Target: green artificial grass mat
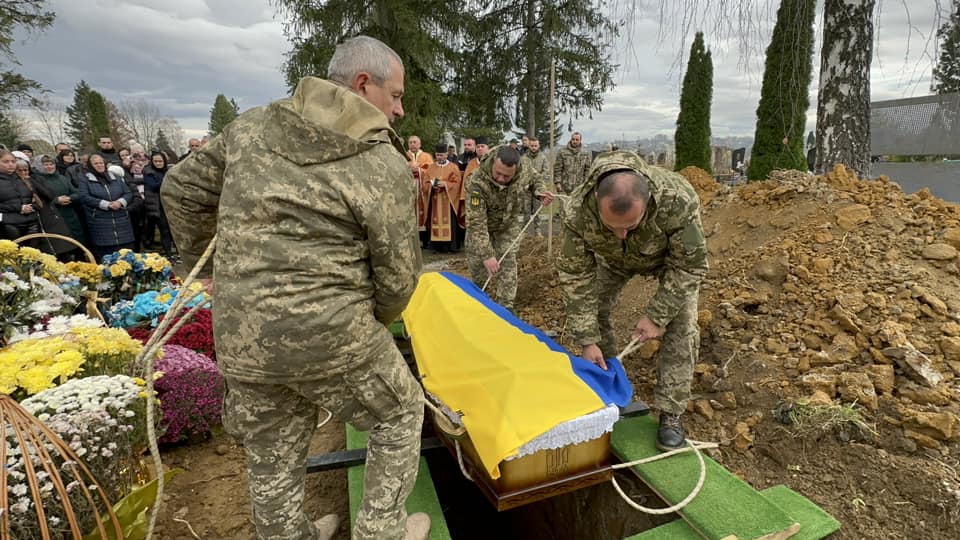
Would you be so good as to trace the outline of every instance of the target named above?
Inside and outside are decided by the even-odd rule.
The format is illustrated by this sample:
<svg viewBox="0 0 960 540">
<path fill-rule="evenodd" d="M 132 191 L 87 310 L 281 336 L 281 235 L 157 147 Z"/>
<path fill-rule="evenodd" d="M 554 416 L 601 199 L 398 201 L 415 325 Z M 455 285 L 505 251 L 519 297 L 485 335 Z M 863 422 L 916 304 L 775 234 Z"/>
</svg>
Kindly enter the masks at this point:
<svg viewBox="0 0 960 540">
<path fill-rule="evenodd" d="M 783 511 L 801 524 L 801 530 L 789 539 L 791 540 L 820 540 L 839 530 L 841 524 L 826 512 L 798 493 L 783 485 L 777 485 L 760 492 L 766 499 L 780 507 Z M 684 521 L 679 519 L 674 521 L 640 533 L 625 540 L 701 540 L 701 537 Z"/>
<path fill-rule="evenodd" d="M 698 496 L 679 513 L 694 531 L 704 538 L 721 539 L 733 536 L 741 540 L 751 540 L 786 531 L 798 523 L 767 498 L 705 455 L 706 480 Z M 687 496 L 696 484 L 700 468 L 696 456 L 691 452 L 632 468 L 667 504 L 675 504 Z M 655 446 L 658 422 L 649 416 L 624 419 L 615 424 L 611 444 L 613 452 L 624 462 L 645 458 L 661 453 Z"/>
<path fill-rule="evenodd" d="M 431 521 L 430 540 L 447 540 L 451 539 L 433 483 L 426 460 L 421 456 L 418 477 L 413 491 L 406 501 L 407 513 L 424 512 L 428 514 Z M 355 520 L 363 492 L 364 466 L 353 466 L 348 471 L 348 484 L 350 504 L 350 517 L 351 525 Z M 347 425 L 347 450 L 366 448 L 367 437 L 365 432 L 360 432 Z"/>
<path fill-rule="evenodd" d="M 679 519 L 642 532 L 624 539 L 626 540 L 702 540 L 702 537 L 695 532 L 685 521 Z"/>
<path fill-rule="evenodd" d="M 824 538 L 840 529 L 841 525 L 836 519 L 804 496 L 783 485 L 776 485 L 761 492 L 766 499 L 778 506 L 801 524 L 801 530 L 790 540 L 818 540 Z"/>
</svg>

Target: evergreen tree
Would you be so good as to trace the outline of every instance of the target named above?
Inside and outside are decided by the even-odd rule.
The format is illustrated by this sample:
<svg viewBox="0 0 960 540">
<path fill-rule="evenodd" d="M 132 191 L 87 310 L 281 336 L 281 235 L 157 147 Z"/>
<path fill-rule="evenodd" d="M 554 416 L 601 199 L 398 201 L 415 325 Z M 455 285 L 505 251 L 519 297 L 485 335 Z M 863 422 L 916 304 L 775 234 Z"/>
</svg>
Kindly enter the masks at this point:
<svg viewBox="0 0 960 540">
<path fill-rule="evenodd" d="M 304 2 L 300 0 L 276 0 L 280 12 L 287 16 L 286 33 L 294 45 L 284 66 L 288 86 L 293 89 L 303 76 L 326 76 L 327 66 L 337 44 L 353 36 L 366 35 L 380 40 L 392 48 L 402 60 L 405 74 L 404 118 L 394 126 L 401 134 L 418 134 L 427 149 L 440 139 L 442 133 L 454 127 L 451 120 L 465 104 L 453 99 L 447 89 L 455 74 L 459 50 L 453 45 L 462 41 L 462 29 L 472 21 L 472 15 L 453 8 L 444 0 L 394 0 L 390 2 L 358 2 L 354 0 L 330 0 L 322 2 Z"/>
<path fill-rule="evenodd" d="M 765 71 L 757 113 L 757 124 L 748 175 L 749 180 L 765 180 L 774 169 L 808 170 L 804 146 L 804 139 L 806 115 L 809 104 L 808 92 L 811 81 L 816 0 L 782 0 L 777 13 L 777 19 L 766 55 Z"/>
<path fill-rule="evenodd" d="M 212 110 L 209 125 L 209 130 L 211 135 L 216 135 L 220 134 L 226 125 L 233 121 L 237 116 L 238 112 L 238 107 L 235 101 L 229 100 L 222 94 L 217 94 Z"/>
<path fill-rule="evenodd" d="M 506 119 L 522 133 L 538 134 L 545 148 L 549 140 L 551 62 L 556 61 L 556 109 L 572 120 L 585 113 L 600 109 L 605 92 L 613 88 L 611 52 L 612 41 L 618 34 L 620 28 L 606 15 L 601 2 L 572 2 L 553 0 L 492 0 L 477 18 L 477 23 L 469 27 L 466 51 L 471 51 L 458 71 L 460 75 L 457 86 L 458 100 L 468 105 L 460 110 L 475 114 L 462 120 L 477 122 L 483 118 L 476 115 L 492 112 L 493 120 Z M 517 29 L 507 33 L 504 28 Z"/>
<path fill-rule="evenodd" d="M 82 79 L 75 87 L 73 103 L 66 110 L 68 117 L 66 123 L 66 132 L 75 148 L 82 149 L 93 148 L 93 137 L 90 124 L 89 103 L 89 97 L 91 90 L 88 84 Z"/>
<path fill-rule="evenodd" d="M 151 151 L 158 150 L 162 152 L 168 156 L 168 158 L 174 158 L 176 155 L 163 129 L 158 129 L 158 131 L 155 140 L 155 148 L 151 149 Z"/>
<path fill-rule="evenodd" d="M 933 71 L 933 81 L 931 90 L 939 94 L 944 94 L 960 92 L 960 0 L 953 0 L 952 14 L 949 20 L 944 23 L 938 31 L 938 37 L 940 41 L 940 55 L 938 62 Z"/>
<path fill-rule="evenodd" d="M 712 159 L 710 117 L 710 110 L 712 98 L 713 70 L 711 53 L 705 47 L 702 33 L 697 31 L 691 50 L 681 92 L 680 108 L 675 136 L 675 170 L 680 170 L 688 166 L 695 166 L 707 172 L 712 172 Z"/>
<path fill-rule="evenodd" d="M 43 31 L 51 25 L 55 17 L 54 12 L 44 11 L 46 0 L 18 0 L 0 2 L 0 111 L 5 111 L 16 101 L 23 102 L 35 106 L 41 102 L 35 95 L 41 89 L 41 84 L 13 70 L 19 65 L 11 46 L 26 33 Z M 14 69 L 7 69 L 6 61 L 9 61 Z"/>
<path fill-rule="evenodd" d="M 9 149 L 13 149 L 15 145 L 23 141 L 25 135 L 25 127 L 21 119 L 12 112 L 0 110 L 0 143 Z"/>
<path fill-rule="evenodd" d="M 90 131 L 94 144 L 100 137 L 111 136 L 111 128 L 105 100 L 103 96 L 97 91 L 90 91 L 88 98 L 89 115 L 90 123 Z"/>
</svg>

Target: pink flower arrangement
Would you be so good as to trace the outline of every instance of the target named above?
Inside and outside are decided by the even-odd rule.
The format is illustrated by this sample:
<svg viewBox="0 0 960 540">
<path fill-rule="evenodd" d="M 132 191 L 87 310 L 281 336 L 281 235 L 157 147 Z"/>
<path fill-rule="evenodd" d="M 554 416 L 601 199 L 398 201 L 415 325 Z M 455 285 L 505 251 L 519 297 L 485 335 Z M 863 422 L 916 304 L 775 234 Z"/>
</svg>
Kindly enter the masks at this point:
<svg viewBox="0 0 960 540">
<path fill-rule="evenodd" d="M 212 360 L 200 353 L 179 345 L 164 345 L 164 355 L 155 362 L 155 370 L 164 374 L 156 381 L 155 386 L 163 414 L 161 425 L 165 431 L 158 441 L 164 443 L 175 443 L 208 433 L 213 427 L 221 422 L 222 406 L 225 386 L 223 377 Z"/>
</svg>

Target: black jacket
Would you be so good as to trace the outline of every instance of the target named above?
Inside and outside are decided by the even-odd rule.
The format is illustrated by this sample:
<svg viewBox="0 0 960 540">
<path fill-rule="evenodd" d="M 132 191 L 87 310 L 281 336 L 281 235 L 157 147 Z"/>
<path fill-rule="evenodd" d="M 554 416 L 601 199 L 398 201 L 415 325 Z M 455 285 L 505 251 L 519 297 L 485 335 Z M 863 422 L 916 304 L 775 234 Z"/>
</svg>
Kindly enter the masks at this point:
<svg viewBox="0 0 960 540">
<path fill-rule="evenodd" d="M 21 213 L 22 206 L 26 204 L 33 204 L 33 192 L 14 174 L 0 173 L 0 224 L 23 225 L 36 222 L 39 217 L 36 212 L 25 215 Z"/>
</svg>

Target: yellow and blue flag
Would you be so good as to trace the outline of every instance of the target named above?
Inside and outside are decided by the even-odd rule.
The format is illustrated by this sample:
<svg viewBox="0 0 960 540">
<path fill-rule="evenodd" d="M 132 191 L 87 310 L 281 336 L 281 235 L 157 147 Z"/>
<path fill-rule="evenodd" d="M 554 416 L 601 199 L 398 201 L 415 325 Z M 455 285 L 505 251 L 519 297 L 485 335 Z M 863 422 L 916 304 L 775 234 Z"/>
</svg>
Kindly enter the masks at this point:
<svg viewBox="0 0 960 540">
<path fill-rule="evenodd" d="M 499 477 L 499 462 L 516 454 L 519 448 L 558 425 L 614 404 L 624 406 L 630 403 L 634 391 L 618 359 L 607 360 L 608 371 L 568 352 L 541 331 L 525 323 L 488 297 L 468 279 L 449 273 L 423 274 L 402 318 L 409 333 L 424 387 L 452 410 L 462 414 L 462 421 L 491 479 Z"/>
</svg>

